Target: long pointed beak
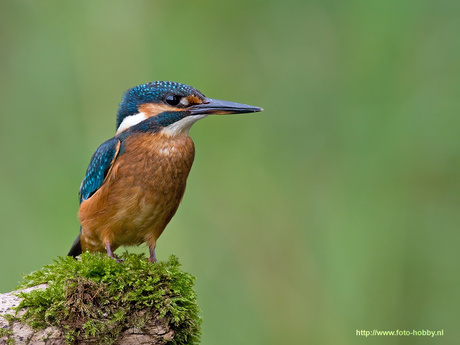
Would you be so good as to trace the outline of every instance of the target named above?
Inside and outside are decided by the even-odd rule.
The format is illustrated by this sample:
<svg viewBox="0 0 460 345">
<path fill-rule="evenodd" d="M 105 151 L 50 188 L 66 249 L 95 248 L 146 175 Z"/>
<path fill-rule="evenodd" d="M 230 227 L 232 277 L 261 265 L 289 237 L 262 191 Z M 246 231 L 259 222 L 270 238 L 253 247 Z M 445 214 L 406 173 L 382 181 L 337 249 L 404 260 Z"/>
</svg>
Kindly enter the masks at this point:
<svg viewBox="0 0 460 345">
<path fill-rule="evenodd" d="M 191 115 L 208 114 L 237 114 L 246 113 L 259 112 L 263 110 L 262 108 L 243 104 L 226 101 L 206 98 L 205 102 L 191 106 L 189 109 Z"/>
</svg>

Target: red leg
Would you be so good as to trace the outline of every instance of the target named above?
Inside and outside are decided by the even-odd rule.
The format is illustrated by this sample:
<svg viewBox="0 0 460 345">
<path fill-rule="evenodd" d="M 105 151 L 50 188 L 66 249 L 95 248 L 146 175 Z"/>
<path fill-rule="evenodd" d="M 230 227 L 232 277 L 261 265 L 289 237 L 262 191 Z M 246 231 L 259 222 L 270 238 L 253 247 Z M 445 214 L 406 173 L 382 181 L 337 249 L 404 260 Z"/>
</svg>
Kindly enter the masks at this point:
<svg viewBox="0 0 460 345">
<path fill-rule="evenodd" d="M 117 259 L 114 255 L 112 250 L 111 247 L 110 243 L 106 245 L 106 247 L 107 255 L 111 258 L 116 260 L 117 262 L 121 263 L 124 261 L 120 259 Z"/>
<path fill-rule="evenodd" d="M 157 261 L 155 253 L 155 247 L 153 246 L 149 248 L 150 256 L 149 261 L 152 262 L 152 263 Z"/>
</svg>

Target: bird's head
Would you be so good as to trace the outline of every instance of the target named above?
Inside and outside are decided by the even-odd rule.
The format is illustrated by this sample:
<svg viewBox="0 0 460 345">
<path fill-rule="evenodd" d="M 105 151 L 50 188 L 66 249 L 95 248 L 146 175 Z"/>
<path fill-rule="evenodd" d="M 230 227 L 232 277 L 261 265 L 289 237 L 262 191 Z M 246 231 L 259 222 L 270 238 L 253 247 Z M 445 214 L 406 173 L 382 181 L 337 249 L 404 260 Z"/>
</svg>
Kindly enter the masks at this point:
<svg viewBox="0 0 460 345">
<path fill-rule="evenodd" d="M 176 135 L 182 133 L 187 133 L 194 122 L 211 114 L 232 114 L 258 112 L 263 110 L 262 108 L 231 102 L 218 100 L 205 97 L 201 92 L 190 86 L 175 82 L 165 81 L 156 81 L 133 87 L 126 91 L 120 104 L 117 116 L 117 134 L 143 121 L 153 117 L 156 125 L 163 127 L 165 131 L 172 135 Z"/>
</svg>

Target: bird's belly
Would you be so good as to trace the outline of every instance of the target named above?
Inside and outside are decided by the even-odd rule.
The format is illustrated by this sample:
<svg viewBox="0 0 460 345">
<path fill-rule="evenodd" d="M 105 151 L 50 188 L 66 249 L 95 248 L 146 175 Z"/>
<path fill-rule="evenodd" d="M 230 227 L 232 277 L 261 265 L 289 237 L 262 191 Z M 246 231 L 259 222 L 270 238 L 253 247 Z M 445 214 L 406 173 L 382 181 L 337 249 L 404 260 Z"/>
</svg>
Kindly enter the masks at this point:
<svg viewBox="0 0 460 345">
<path fill-rule="evenodd" d="M 123 245 L 135 245 L 145 242 L 154 246 L 156 241 L 176 211 L 184 193 L 188 175 L 193 162 L 194 154 L 193 141 L 189 137 L 179 140 L 139 140 L 135 143 L 130 143 L 127 139 L 125 152 L 118 157 L 107 179 L 98 191 L 89 199 L 81 204 L 79 215 L 82 226 L 82 234 L 88 234 L 94 243 L 104 246 L 110 242 L 113 248 Z"/>
</svg>

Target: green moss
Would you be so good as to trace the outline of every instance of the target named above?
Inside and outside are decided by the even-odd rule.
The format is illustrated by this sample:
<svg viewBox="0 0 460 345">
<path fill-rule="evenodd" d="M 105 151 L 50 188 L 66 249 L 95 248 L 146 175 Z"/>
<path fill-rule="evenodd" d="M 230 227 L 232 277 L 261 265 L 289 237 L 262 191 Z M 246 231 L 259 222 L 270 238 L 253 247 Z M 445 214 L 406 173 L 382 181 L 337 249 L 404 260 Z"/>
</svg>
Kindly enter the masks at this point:
<svg viewBox="0 0 460 345">
<path fill-rule="evenodd" d="M 97 253 L 83 253 L 78 260 L 68 257 L 55 259 L 53 263 L 24 277 L 21 288 L 34 286 L 48 282 L 49 288 L 19 294 L 23 299 L 17 309 L 28 307 L 21 320 L 35 328 L 58 327 L 64 331 L 67 343 L 71 344 L 77 336 L 96 336 L 102 344 L 112 344 L 123 330 L 134 326 L 141 329 L 151 321 L 161 317 L 175 332 L 174 338 L 169 344 L 197 344 L 199 339 L 201 320 L 196 302 L 196 294 L 193 288 L 194 277 L 180 270 L 178 258 L 171 256 L 167 262 L 159 262 L 152 264 L 142 255 L 124 253 L 121 258 L 125 261 L 121 264 L 103 254 Z"/>
<path fill-rule="evenodd" d="M 13 333 L 11 329 L 4 328 L 0 328 L 0 338 L 6 337 L 6 344 L 11 345 L 9 344 L 14 344 L 14 340 L 11 338 L 10 337 Z"/>
<path fill-rule="evenodd" d="M 8 314 L 4 314 L 0 316 L 1 317 L 7 320 L 8 324 L 8 327 L 2 328 L 0 328 L 0 338 L 6 338 L 6 342 L 1 343 L 1 344 L 12 345 L 14 344 L 14 340 L 11 336 L 13 335 L 12 326 L 13 322 L 17 319 L 14 315 Z"/>
</svg>

